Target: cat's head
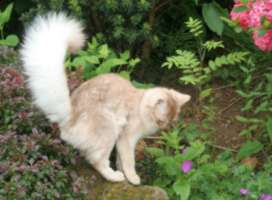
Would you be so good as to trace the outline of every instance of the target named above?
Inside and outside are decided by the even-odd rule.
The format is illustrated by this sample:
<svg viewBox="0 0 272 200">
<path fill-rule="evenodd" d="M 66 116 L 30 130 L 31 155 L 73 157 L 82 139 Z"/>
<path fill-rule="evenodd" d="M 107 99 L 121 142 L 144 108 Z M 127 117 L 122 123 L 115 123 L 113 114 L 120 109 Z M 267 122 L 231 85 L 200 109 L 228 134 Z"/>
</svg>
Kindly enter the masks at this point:
<svg viewBox="0 0 272 200">
<path fill-rule="evenodd" d="M 164 130 L 169 128 L 173 126 L 178 122 L 181 110 L 181 108 L 184 104 L 190 100 L 190 95 L 184 94 L 176 91 L 172 89 L 160 88 L 154 88 L 146 91 L 143 101 L 146 110 L 146 114 L 148 114 L 151 120 L 156 124 L 158 128 Z"/>
</svg>

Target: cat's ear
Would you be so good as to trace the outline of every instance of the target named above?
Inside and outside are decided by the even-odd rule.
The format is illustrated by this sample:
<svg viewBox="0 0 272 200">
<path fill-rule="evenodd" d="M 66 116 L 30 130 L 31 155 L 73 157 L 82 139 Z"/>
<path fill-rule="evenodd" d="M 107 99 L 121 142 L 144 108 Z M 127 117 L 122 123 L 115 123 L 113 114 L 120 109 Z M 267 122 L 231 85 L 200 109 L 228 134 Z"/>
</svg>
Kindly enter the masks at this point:
<svg viewBox="0 0 272 200">
<path fill-rule="evenodd" d="M 176 100 L 180 107 L 184 105 L 186 103 L 191 99 L 191 96 L 190 95 L 181 93 L 174 90 L 170 90 L 172 97 Z"/>
</svg>

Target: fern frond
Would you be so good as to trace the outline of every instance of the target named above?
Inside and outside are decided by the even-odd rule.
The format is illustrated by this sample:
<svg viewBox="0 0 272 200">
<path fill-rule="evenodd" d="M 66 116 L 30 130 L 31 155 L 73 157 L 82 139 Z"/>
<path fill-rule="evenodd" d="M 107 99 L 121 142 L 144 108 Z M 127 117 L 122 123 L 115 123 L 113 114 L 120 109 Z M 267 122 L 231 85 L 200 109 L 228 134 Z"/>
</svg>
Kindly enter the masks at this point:
<svg viewBox="0 0 272 200">
<path fill-rule="evenodd" d="M 204 48 L 205 48 L 209 51 L 219 48 L 224 48 L 224 46 L 223 41 L 220 41 L 210 40 L 208 41 L 207 41 L 203 44 Z"/>
<path fill-rule="evenodd" d="M 192 18 L 191 16 L 185 23 L 190 32 L 196 37 L 198 37 L 202 36 L 203 32 L 204 32 L 203 29 L 203 25 L 201 21 L 202 20 Z"/>
<path fill-rule="evenodd" d="M 195 54 L 189 51 L 183 50 L 185 51 L 178 50 L 176 51 L 177 55 L 173 56 L 167 58 L 165 63 L 163 63 L 162 67 L 168 67 L 168 69 L 172 68 L 174 66 L 179 69 L 185 69 L 190 70 L 190 72 L 194 69 L 200 65 L 200 63 Z"/>
<path fill-rule="evenodd" d="M 247 55 L 249 55 L 249 53 L 247 52 L 232 52 L 234 53 L 229 53 L 229 54 L 218 57 L 216 59 L 208 61 L 208 66 L 211 71 L 215 71 L 219 68 L 225 65 L 233 65 L 242 63 L 247 61 Z M 209 72 L 210 74 L 210 71 L 206 71 Z"/>
</svg>

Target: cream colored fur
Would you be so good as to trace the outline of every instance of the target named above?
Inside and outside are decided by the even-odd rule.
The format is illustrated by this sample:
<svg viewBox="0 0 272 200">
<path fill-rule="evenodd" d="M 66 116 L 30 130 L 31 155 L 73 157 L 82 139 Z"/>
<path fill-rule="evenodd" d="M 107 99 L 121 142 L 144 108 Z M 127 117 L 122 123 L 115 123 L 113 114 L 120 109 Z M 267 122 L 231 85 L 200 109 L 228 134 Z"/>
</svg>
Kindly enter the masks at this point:
<svg viewBox="0 0 272 200">
<path fill-rule="evenodd" d="M 190 100 L 190 96 L 173 90 L 164 88 L 142 89 L 136 89 L 129 81 L 114 74 L 107 74 L 98 76 L 84 83 L 69 96 L 63 64 L 66 50 L 75 50 L 83 45 L 84 37 L 81 25 L 76 21 L 67 17 L 62 14 L 52 14 L 46 17 L 39 17 L 30 27 L 26 35 L 23 49 L 22 50 L 22 56 L 26 73 L 29 77 L 29 86 L 35 99 L 35 103 L 42 109 L 50 120 L 60 124 L 61 132 L 61 138 L 65 141 L 81 151 L 96 170 L 100 172 L 102 176 L 111 181 L 122 181 L 126 179 L 133 184 L 140 184 L 140 179 L 135 170 L 135 160 L 134 156 L 135 146 L 140 138 L 155 133 L 160 129 L 166 129 L 177 122 L 181 106 Z M 113 170 L 110 166 L 109 158 L 112 150 L 116 144 L 117 150 L 117 171 Z"/>
</svg>

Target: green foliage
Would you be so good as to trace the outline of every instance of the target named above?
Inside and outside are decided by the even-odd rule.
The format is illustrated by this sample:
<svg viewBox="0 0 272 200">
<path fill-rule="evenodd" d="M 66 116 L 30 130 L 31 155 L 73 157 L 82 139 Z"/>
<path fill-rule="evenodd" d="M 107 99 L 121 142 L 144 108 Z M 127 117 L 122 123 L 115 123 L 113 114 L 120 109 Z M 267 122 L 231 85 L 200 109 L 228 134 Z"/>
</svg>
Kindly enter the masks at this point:
<svg viewBox="0 0 272 200">
<path fill-rule="evenodd" d="M 243 63 L 245 63 L 249 54 L 248 52 L 235 52 L 233 53 L 229 53 L 229 54 L 217 57 L 213 60 L 209 60 L 208 62 L 208 66 L 211 71 L 216 71 L 221 67 L 231 65 L 237 65 Z"/>
<path fill-rule="evenodd" d="M 26 7 L 29 9 L 20 14 L 20 19 L 24 22 L 28 22 L 32 20 L 34 16 L 38 15 L 39 14 L 44 14 L 50 11 L 54 11 L 58 12 L 63 10 L 66 9 L 66 12 L 73 15 L 78 17 L 82 17 L 83 16 L 82 9 L 83 6 L 86 6 L 87 1 L 85 0 L 70 0 L 66 1 L 62 0 L 51 0 L 47 1 L 39 0 L 30 0 L 23 6 L 21 5 L 23 8 Z"/>
<path fill-rule="evenodd" d="M 20 15 L 20 19 L 24 22 L 30 22 L 37 14 L 44 14 L 50 11 L 64 11 L 69 14 L 77 17 L 84 21 L 86 26 L 86 30 L 94 34 L 100 33 L 104 35 L 106 39 L 106 43 L 113 47 L 119 52 L 124 51 L 129 48 L 134 55 L 138 49 L 139 44 L 149 39 L 152 43 L 156 43 L 156 37 L 151 34 L 151 26 L 145 16 L 148 12 L 151 6 L 149 1 L 126 0 L 124 1 L 97 1 L 90 2 L 86 0 L 70 0 L 66 1 L 62 0 L 52 0 L 48 1 L 40 0 L 29 0 L 28 9 Z"/>
<path fill-rule="evenodd" d="M 248 141 L 244 144 L 243 144 L 239 151 L 237 155 L 237 159 L 240 160 L 240 159 L 248 157 L 259 152 L 263 149 L 263 144 L 259 143 L 261 142 L 255 141 Z"/>
<path fill-rule="evenodd" d="M 263 170 L 257 173 L 256 173 L 246 166 L 239 163 L 233 159 L 231 154 L 228 150 L 220 154 L 215 158 L 211 156 L 210 148 L 208 148 L 208 143 L 204 142 L 200 140 L 202 133 L 195 129 L 191 129 L 191 126 L 176 129 L 168 133 L 164 133 L 159 142 L 162 146 L 159 148 L 146 148 L 148 154 L 152 155 L 155 160 L 156 166 L 152 169 L 156 180 L 152 180 L 152 184 L 162 187 L 167 191 L 170 196 L 170 199 L 179 199 L 186 200 L 191 199 L 195 200 L 202 199 L 240 199 L 242 197 L 239 191 L 242 187 L 248 189 L 251 193 L 245 198 L 251 200 L 257 199 L 264 193 L 272 194 L 272 189 L 271 175 L 269 170 L 272 164 L 271 158 L 266 163 Z M 256 142 L 252 142 L 252 145 L 248 143 L 238 154 L 238 157 L 242 157 L 259 151 L 262 145 Z M 184 162 L 189 160 L 193 162 L 191 170 L 185 173 L 181 168 Z M 187 134 L 187 145 L 182 145 Z"/>
<path fill-rule="evenodd" d="M 97 75 L 108 73 L 114 71 L 120 73 L 120 75 L 130 80 L 130 75 L 134 68 L 140 61 L 138 58 L 132 59 L 130 56 L 129 50 L 119 54 L 117 54 L 105 44 L 100 45 L 95 37 L 93 38 L 91 43 L 88 43 L 88 47 L 85 51 L 80 51 L 76 57 L 72 59 L 67 59 L 66 66 L 70 68 L 75 67 L 83 67 L 83 75 L 84 79 L 88 79 Z"/>
<path fill-rule="evenodd" d="M 11 15 L 13 7 L 13 4 L 9 4 L 5 9 L 4 11 L 0 11 L 0 44 L 1 45 L 13 47 L 17 46 L 17 45 L 19 42 L 19 40 L 17 36 L 15 35 L 8 35 L 5 39 L 4 34 L 4 28 L 6 23 L 9 22 Z"/>
<path fill-rule="evenodd" d="M 206 41 L 203 45 L 206 50 L 207 48 L 207 51 L 216 50 L 214 49 L 220 48 L 224 48 L 224 46 L 223 41 L 219 41 L 209 40 L 210 41 Z"/>
<path fill-rule="evenodd" d="M 269 136 L 271 141 L 272 141 L 272 117 L 269 117 L 266 122 L 266 130 Z"/>
<path fill-rule="evenodd" d="M 272 76 L 271 69 L 267 68 L 263 68 L 264 71 L 258 72 L 258 77 L 255 75 L 260 67 L 258 67 L 254 65 L 249 68 L 242 67 L 242 71 L 244 72 L 245 76 L 241 81 L 243 85 L 237 89 L 237 93 L 244 99 L 245 103 L 242 109 L 242 116 L 237 116 L 237 120 L 242 123 L 247 125 L 247 128 L 243 129 L 240 134 L 249 138 L 254 137 L 258 134 L 259 140 L 266 141 L 272 141 L 271 132 L 272 96 Z M 265 142 L 263 143 L 269 146 L 269 143 Z M 252 113 L 251 115 L 247 115 L 246 113 Z"/>
<path fill-rule="evenodd" d="M 203 29 L 203 25 L 201 21 L 197 19 L 195 19 L 191 17 L 189 17 L 188 21 L 185 22 L 186 25 L 189 29 L 190 33 L 192 33 L 194 37 L 198 38 L 198 37 L 202 36 L 204 32 Z"/>
<path fill-rule="evenodd" d="M 205 42 L 202 41 L 203 31 L 203 26 L 200 20 L 191 18 L 186 22 L 186 25 L 197 40 L 199 45 L 198 52 L 198 56 L 193 52 L 185 50 L 177 50 L 176 55 L 168 57 L 162 66 L 170 68 L 175 67 L 183 73 L 179 79 L 181 83 L 195 85 L 200 88 L 204 85 L 208 83 L 214 76 L 215 72 L 216 72 L 225 66 L 235 65 L 247 62 L 247 56 L 250 54 L 247 52 L 234 52 L 219 56 L 214 59 L 210 59 L 206 61 L 206 54 L 211 51 L 220 48 L 224 48 L 223 41 L 219 41 L 209 40 Z M 207 62 L 209 64 L 204 64 Z"/>
<path fill-rule="evenodd" d="M 151 24 L 147 21 L 146 21 L 144 17 L 150 9 L 151 5 L 149 1 L 144 0 L 140 1 L 134 0 L 126 0 L 122 1 L 96 1 L 93 8 L 103 16 L 103 22 L 105 29 L 104 34 L 112 36 L 107 42 L 118 48 L 121 51 L 128 48 L 128 47 L 132 47 L 136 45 L 136 43 L 142 42 L 149 37 L 152 38 L 151 33 Z"/>
<path fill-rule="evenodd" d="M 221 21 L 221 17 L 226 17 L 228 16 L 228 12 L 227 9 L 223 9 L 219 4 L 214 1 L 211 3 L 206 3 L 202 5 L 202 12 L 204 20 L 210 29 L 211 30 L 220 36 L 222 35 L 224 28 L 224 24 L 222 20 Z"/>
</svg>

